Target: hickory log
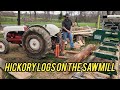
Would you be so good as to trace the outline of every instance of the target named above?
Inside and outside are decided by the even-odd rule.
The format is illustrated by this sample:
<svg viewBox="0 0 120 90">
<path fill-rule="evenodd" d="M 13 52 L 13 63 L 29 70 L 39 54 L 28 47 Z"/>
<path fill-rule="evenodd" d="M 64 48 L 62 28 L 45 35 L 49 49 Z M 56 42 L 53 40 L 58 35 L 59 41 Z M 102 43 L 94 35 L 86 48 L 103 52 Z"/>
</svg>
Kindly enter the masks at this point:
<svg viewBox="0 0 120 90">
<path fill-rule="evenodd" d="M 80 53 L 74 55 L 73 57 L 68 59 L 67 62 L 81 62 L 82 61 L 92 53 L 96 48 L 96 46 L 92 44 L 90 44 L 81 51 L 80 52 Z"/>
<path fill-rule="evenodd" d="M 93 51 L 96 50 L 96 46 L 92 44 L 89 44 L 88 46 L 83 49 L 80 53 L 76 54 L 67 60 L 67 62 L 81 62 L 87 58 L 89 56 L 90 56 Z M 65 71 L 67 72 L 62 72 L 65 74 L 69 74 L 71 72 Z"/>
</svg>

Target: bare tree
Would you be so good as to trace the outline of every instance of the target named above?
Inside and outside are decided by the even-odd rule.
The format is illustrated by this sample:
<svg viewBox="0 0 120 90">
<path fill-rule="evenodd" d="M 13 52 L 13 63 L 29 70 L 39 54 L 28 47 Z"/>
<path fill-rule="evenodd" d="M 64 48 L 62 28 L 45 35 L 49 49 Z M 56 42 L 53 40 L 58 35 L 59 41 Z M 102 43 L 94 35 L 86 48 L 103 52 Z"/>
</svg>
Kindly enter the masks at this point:
<svg viewBox="0 0 120 90">
<path fill-rule="evenodd" d="M 111 11 L 107 11 L 107 15 L 111 15 Z"/>
<path fill-rule="evenodd" d="M 18 17 L 17 22 L 18 20 L 18 25 L 20 25 L 21 24 L 20 19 L 20 14 L 21 14 L 19 10 L 18 13 Z"/>
<path fill-rule="evenodd" d="M 34 17 L 36 21 L 36 14 L 37 14 L 35 10 L 34 13 Z"/>
<path fill-rule="evenodd" d="M 51 16 L 51 20 L 52 20 L 54 15 L 54 11 L 51 11 L 52 15 Z"/>
<path fill-rule="evenodd" d="M 78 18 L 80 21 L 81 16 L 82 18 L 83 11 L 78 11 Z"/>
<path fill-rule="evenodd" d="M 116 11 L 112 11 L 112 15 L 114 15 Z"/>
<path fill-rule="evenodd" d="M 31 11 L 29 11 L 30 15 L 30 19 L 31 17 Z"/>
<path fill-rule="evenodd" d="M 50 20 L 50 11 L 47 11 L 47 19 Z"/>
<path fill-rule="evenodd" d="M 0 30 L 1 28 L 1 15 L 2 11 L 0 11 Z"/>
<path fill-rule="evenodd" d="M 114 15 L 116 11 L 107 11 L 107 15 Z"/>
<path fill-rule="evenodd" d="M 66 11 L 67 14 L 69 11 Z"/>
<path fill-rule="evenodd" d="M 45 20 L 48 20 L 46 21 L 50 20 L 50 11 L 44 11 L 44 16 Z"/>
<path fill-rule="evenodd" d="M 47 16 L 47 11 L 44 11 L 44 19 L 46 20 L 47 19 L 46 14 Z"/>
</svg>

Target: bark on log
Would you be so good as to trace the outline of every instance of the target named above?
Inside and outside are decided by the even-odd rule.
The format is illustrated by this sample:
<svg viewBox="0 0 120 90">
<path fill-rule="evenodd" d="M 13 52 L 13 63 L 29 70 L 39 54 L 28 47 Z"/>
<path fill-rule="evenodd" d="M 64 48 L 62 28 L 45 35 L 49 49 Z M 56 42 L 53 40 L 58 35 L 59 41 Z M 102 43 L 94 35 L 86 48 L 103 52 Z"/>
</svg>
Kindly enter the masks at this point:
<svg viewBox="0 0 120 90">
<path fill-rule="evenodd" d="M 67 62 L 81 62 L 82 61 L 92 53 L 92 50 L 93 52 L 96 48 L 96 46 L 92 44 L 89 44 L 88 46 L 84 48 L 81 52 L 75 55 L 71 58 L 68 59 Z"/>
<path fill-rule="evenodd" d="M 81 62 L 87 58 L 96 48 L 96 46 L 92 44 L 89 44 L 88 46 L 83 49 L 80 53 L 76 54 L 72 57 L 67 60 L 67 62 Z M 62 72 L 65 74 L 69 74 L 71 72 L 65 71 L 67 72 Z"/>
</svg>

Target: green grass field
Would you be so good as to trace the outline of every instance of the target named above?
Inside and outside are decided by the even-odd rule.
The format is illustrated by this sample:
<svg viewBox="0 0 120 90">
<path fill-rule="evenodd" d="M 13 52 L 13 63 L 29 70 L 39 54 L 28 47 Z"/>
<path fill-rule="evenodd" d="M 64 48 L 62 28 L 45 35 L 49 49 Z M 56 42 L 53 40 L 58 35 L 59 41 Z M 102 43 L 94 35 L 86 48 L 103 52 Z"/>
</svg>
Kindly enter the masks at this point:
<svg viewBox="0 0 120 90">
<path fill-rule="evenodd" d="M 21 22 L 21 25 L 25 25 L 23 24 L 28 25 L 32 25 L 37 24 L 41 25 L 48 24 L 53 24 L 59 27 L 61 27 L 61 23 L 59 22 L 26 22 L 28 23 Z M 95 23 L 84 23 L 80 22 L 82 23 L 78 23 L 78 26 L 85 26 L 96 27 Z M 2 22 L 2 25 L 17 25 L 17 22 Z"/>
<path fill-rule="evenodd" d="M 31 21 L 23 22 L 23 20 L 21 20 L 21 25 L 30 25 L 37 24 L 41 25 L 48 24 L 53 24 L 59 27 L 61 27 L 61 25 L 62 21 L 57 20 L 59 19 L 54 19 L 51 21 L 46 22 L 42 20 L 44 19 L 41 18 L 37 18 L 37 21 L 29 22 Z M 17 17 L 8 17 L 4 16 L 6 17 L 2 17 L 1 22 L 2 25 L 17 25 Z M 78 26 L 85 26 L 96 27 L 96 24 L 95 23 L 83 22 L 78 22 Z M 22 19 L 22 16 L 21 17 Z"/>
<path fill-rule="evenodd" d="M 3 38 L 3 34 L 0 33 L 0 38 Z"/>
</svg>

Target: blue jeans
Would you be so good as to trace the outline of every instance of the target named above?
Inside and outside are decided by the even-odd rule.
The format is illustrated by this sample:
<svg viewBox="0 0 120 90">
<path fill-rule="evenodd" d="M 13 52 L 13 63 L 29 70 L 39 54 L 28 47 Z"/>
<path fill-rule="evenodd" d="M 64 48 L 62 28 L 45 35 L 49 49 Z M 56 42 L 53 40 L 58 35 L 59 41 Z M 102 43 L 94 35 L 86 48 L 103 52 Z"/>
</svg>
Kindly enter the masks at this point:
<svg viewBox="0 0 120 90">
<path fill-rule="evenodd" d="M 63 40 L 64 38 L 65 42 L 68 37 L 70 41 L 70 47 L 73 48 L 74 46 L 72 33 L 64 32 L 63 30 Z"/>
</svg>

